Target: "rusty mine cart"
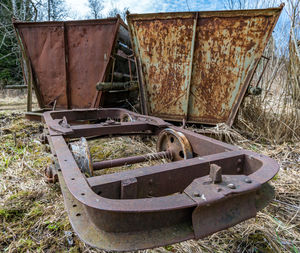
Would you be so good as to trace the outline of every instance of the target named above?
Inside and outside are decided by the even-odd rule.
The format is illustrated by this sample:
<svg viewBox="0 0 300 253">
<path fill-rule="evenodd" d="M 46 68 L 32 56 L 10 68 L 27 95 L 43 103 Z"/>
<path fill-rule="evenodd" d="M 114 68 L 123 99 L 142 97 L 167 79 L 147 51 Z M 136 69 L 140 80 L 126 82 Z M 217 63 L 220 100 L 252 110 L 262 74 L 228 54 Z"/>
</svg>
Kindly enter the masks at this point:
<svg viewBox="0 0 300 253">
<path fill-rule="evenodd" d="M 33 84 L 41 109 L 51 110 L 42 115 L 47 128 L 45 136 L 49 143 L 54 157 L 53 165 L 46 169 L 48 180 L 54 182 L 59 180 L 69 218 L 73 228 L 80 238 L 89 245 L 102 249 L 121 251 L 151 248 L 195 238 L 199 239 L 253 217 L 273 198 L 274 192 L 268 183 L 278 172 L 279 166 L 275 161 L 265 156 L 218 141 L 174 125 L 169 122 L 184 122 L 212 124 L 224 122 L 231 125 L 244 95 L 283 7 L 257 10 L 220 11 L 146 14 L 131 14 L 127 16 L 129 32 L 126 25 L 118 18 L 88 21 L 32 23 L 15 23 L 24 58 L 25 79 Z M 137 135 L 155 136 L 157 153 L 153 153 L 96 162 L 91 157 L 87 140 L 96 138 Z M 97 170 L 160 159 L 167 159 L 167 163 L 109 174 L 94 176 Z M 137 77 L 138 85 L 140 114 L 123 108 L 103 108 L 116 106 L 114 98 L 128 98 L 130 92 L 138 92 L 134 87 Z"/>
</svg>

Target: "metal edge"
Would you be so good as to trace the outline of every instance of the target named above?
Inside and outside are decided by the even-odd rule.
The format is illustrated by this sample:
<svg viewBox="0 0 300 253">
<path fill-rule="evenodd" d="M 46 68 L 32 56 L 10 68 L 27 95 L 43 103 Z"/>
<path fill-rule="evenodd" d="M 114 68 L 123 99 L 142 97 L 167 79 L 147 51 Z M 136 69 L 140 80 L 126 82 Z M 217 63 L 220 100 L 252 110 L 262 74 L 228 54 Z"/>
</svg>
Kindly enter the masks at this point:
<svg viewBox="0 0 300 253">
<path fill-rule="evenodd" d="M 277 16 L 268 36 L 266 39 L 266 42 L 265 46 L 261 52 L 261 54 L 254 60 L 256 61 L 253 68 L 251 72 L 249 72 L 247 77 L 246 77 L 240 93 L 237 99 L 235 104 L 232 108 L 227 121 L 226 124 L 231 127 L 232 126 L 238 111 L 243 100 L 245 94 L 249 85 L 250 84 L 253 77 L 258 64 L 259 64 L 260 59 L 263 54 L 264 50 L 267 45 L 269 40 L 276 25 L 280 16 L 282 10 L 284 6 L 284 4 L 281 4 L 279 8 L 275 8 L 279 11 L 275 16 L 277 15 Z"/>
<path fill-rule="evenodd" d="M 38 85 L 37 86 L 37 81 L 36 76 L 34 70 L 32 66 L 32 63 L 29 52 L 28 51 L 26 43 L 22 32 L 18 30 L 18 28 L 14 25 L 16 32 L 19 36 L 20 40 L 18 38 L 19 46 L 24 48 L 24 55 L 26 56 L 28 63 L 29 66 L 27 66 L 28 70 L 29 71 L 31 76 L 32 82 L 35 92 L 38 102 L 40 108 L 46 107 L 45 106 L 41 92 Z M 19 60 L 22 62 L 22 59 Z M 26 78 L 24 79 L 28 81 Z"/>
<path fill-rule="evenodd" d="M 193 16 L 198 12 L 199 18 L 208 17 L 231 17 L 232 15 L 247 16 L 258 16 L 262 15 L 267 16 L 273 16 L 272 12 L 276 11 L 280 11 L 284 8 L 284 4 L 282 4 L 278 7 L 261 9 L 257 9 L 235 10 L 226 10 L 210 11 L 178 12 L 163 12 L 157 13 L 135 14 L 131 14 L 127 15 L 127 21 L 148 20 L 156 19 L 183 18 L 193 18 Z M 159 15 L 159 17 L 156 16 Z"/>
<path fill-rule="evenodd" d="M 108 60 L 106 65 L 105 68 L 105 72 L 101 80 L 98 81 L 103 82 L 106 80 L 106 79 L 110 69 L 110 67 L 112 63 L 112 57 L 114 49 L 116 46 L 117 38 L 117 34 L 119 30 L 121 18 L 113 18 L 114 21 L 116 21 L 115 26 L 114 35 L 114 39 L 109 50 L 109 55 L 107 56 L 109 60 Z M 92 108 L 98 107 L 100 106 L 102 93 L 101 91 L 96 90 L 96 93 L 92 101 Z M 96 84 L 95 85 L 96 87 Z"/>
<path fill-rule="evenodd" d="M 115 17 L 110 17 L 112 18 L 101 19 L 97 19 L 79 20 L 59 21 L 47 21 L 35 22 L 29 21 L 27 22 L 16 20 L 13 21 L 13 25 L 16 26 L 23 26 L 30 25 L 31 27 L 34 26 L 45 26 L 43 25 L 49 26 L 53 25 L 55 26 L 60 25 L 63 23 L 70 25 L 76 25 L 80 24 L 82 25 L 86 24 L 90 25 L 93 24 L 97 25 L 100 23 L 112 23 L 114 22 L 119 18 Z"/>
<path fill-rule="evenodd" d="M 67 187 L 61 172 L 58 172 L 59 182 L 64 199 L 64 203 L 68 214 L 69 220 L 74 230 L 81 240 L 93 247 L 100 249 L 118 251 L 123 251 L 145 249 L 162 246 L 194 238 L 194 234 L 191 223 L 187 222 L 180 225 L 158 229 L 154 229 L 150 231 L 142 231 L 127 233 L 118 233 L 106 232 L 95 227 L 89 218 L 87 213 L 86 213 L 84 205 L 74 198 Z"/>
<path fill-rule="evenodd" d="M 139 91 L 141 102 L 141 106 L 142 114 L 147 115 L 149 115 L 149 109 L 150 111 L 148 100 L 146 95 L 145 82 L 145 78 L 143 74 L 139 51 L 137 47 L 136 48 L 136 43 L 134 43 L 134 38 L 136 38 L 136 34 L 134 32 L 135 30 L 130 23 L 129 18 L 128 20 L 129 15 L 126 16 L 126 17 L 128 25 L 128 29 L 130 34 L 130 37 L 132 48 L 135 58 L 136 69 L 138 78 L 139 86 Z"/>
</svg>

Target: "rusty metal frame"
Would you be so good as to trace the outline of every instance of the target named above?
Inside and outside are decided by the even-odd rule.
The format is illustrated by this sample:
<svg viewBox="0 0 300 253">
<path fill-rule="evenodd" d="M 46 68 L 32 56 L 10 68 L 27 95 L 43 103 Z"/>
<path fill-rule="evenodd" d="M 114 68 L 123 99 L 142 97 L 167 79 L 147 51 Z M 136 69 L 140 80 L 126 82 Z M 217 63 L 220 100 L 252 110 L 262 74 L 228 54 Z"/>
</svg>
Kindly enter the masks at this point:
<svg viewBox="0 0 300 253">
<path fill-rule="evenodd" d="M 51 148 L 58 165 L 58 175 L 70 221 L 73 228 L 82 240 L 90 245 L 101 249 L 122 251 L 143 249 L 166 245 L 194 238 L 201 238 L 255 216 L 258 210 L 262 209 L 272 197 L 272 192 L 266 183 L 274 177 L 278 171 L 279 165 L 273 160 L 265 156 L 241 149 L 172 125 L 156 117 L 145 116 L 122 109 L 91 109 L 89 110 L 77 110 L 49 112 L 44 113 L 44 120 L 47 125 L 49 133 L 48 138 Z M 188 141 L 192 150 L 192 158 L 155 166 L 141 168 L 123 172 L 87 178 L 80 170 L 69 148 L 67 143 L 75 138 L 83 137 L 100 137 L 131 135 L 159 135 L 167 130 L 178 133 Z M 128 122 L 124 122 L 124 118 L 132 119 Z M 175 152 L 168 149 L 170 153 Z"/>
</svg>

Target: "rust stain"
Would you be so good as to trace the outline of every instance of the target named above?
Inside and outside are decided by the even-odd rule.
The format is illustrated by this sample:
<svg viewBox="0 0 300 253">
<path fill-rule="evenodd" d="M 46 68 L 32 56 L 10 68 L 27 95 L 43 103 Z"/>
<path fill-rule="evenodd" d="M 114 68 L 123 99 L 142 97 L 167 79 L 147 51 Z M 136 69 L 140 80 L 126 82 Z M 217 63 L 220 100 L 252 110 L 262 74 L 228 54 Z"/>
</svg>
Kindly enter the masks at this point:
<svg viewBox="0 0 300 253">
<path fill-rule="evenodd" d="M 102 25 L 102 24 L 90 26 L 85 25 L 79 26 L 69 26 L 67 31 L 69 54 L 69 73 L 70 77 L 69 81 L 71 85 L 70 95 L 72 103 L 72 108 L 87 108 L 92 107 L 93 99 L 96 93 L 96 84 L 98 81 L 103 79 L 109 60 L 111 47 L 114 42 L 115 36 L 115 23 L 108 25 Z M 75 43 L 75 47 L 71 45 Z"/>
<path fill-rule="evenodd" d="M 111 56 L 115 47 L 116 39 L 119 31 L 120 23 L 119 18 L 112 18 L 108 19 L 79 21 L 53 22 L 15 22 L 14 25 L 20 36 L 24 47 L 33 69 L 36 84 L 35 89 L 38 94 L 41 98 L 43 107 L 51 109 L 56 99 L 56 108 L 60 109 L 67 108 L 88 108 L 93 107 L 93 101 L 97 93 L 96 87 L 96 83 L 105 79 L 111 64 Z"/>
<path fill-rule="evenodd" d="M 57 99 L 57 104 L 64 108 L 68 107 L 67 106 L 66 81 L 65 67 L 63 59 L 64 57 L 64 32 L 62 26 L 58 24 L 45 27 L 46 26 L 32 26 L 28 24 L 21 26 L 17 26 L 24 45 L 26 46 L 28 56 L 31 62 L 36 78 L 37 76 L 38 91 L 41 96 L 44 107 L 50 107 Z M 56 84 L 54 90 L 52 84 Z"/>
<path fill-rule="evenodd" d="M 193 23 L 197 13 L 193 12 L 185 13 L 131 14 L 127 18 L 132 37 L 134 52 L 141 62 L 142 69 L 140 71 L 144 77 L 149 111 L 149 115 L 158 116 L 168 120 L 181 121 L 184 117 L 190 122 L 213 124 L 224 122 L 231 124 L 250 80 L 251 73 L 255 68 L 257 61 L 261 56 L 281 12 L 282 7 L 270 9 L 210 12 L 198 12 L 193 59 L 191 59 L 191 55 L 193 32 Z M 192 76 L 190 84 L 188 78 L 192 67 Z M 190 85 L 190 93 L 186 94 L 188 85 Z M 188 112 L 184 111 L 188 107 Z"/>
<path fill-rule="evenodd" d="M 192 36 L 192 31 L 193 19 L 184 20 L 180 19 L 172 20 L 161 20 L 141 22 L 139 21 L 135 22 L 136 27 L 137 39 L 139 41 L 140 55 L 142 62 L 143 71 L 146 73 L 145 77 L 147 85 L 147 100 L 154 102 L 150 104 L 150 111 L 152 115 L 161 116 L 171 114 L 175 116 L 182 114 L 183 110 L 184 97 L 186 93 L 186 89 L 176 84 L 184 83 L 188 78 L 186 69 L 191 68 L 191 63 L 188 58 L 190 51 Z M 186 39 L 189 42 L 185 43 Z"/>
<path fill-rule="evenodd" d="M 267 21 L 265 17 L 244 17 L 242 21 L 240 18 L 226 18 L 200 19 L 198 23 L 196 44 L 191 89 L 189 119 L 193 121 L 204 121 L 210 122 L 213 120 L 220 122 L 227 122 L 232 108 L 241 92 L 247 74 L 253 65 L 256 58 L 260 57 L 267 42 L 266 38 L 271 29 L 272 25 L 275 21 L 275 17 L 269 18 Z"/>
</svg>

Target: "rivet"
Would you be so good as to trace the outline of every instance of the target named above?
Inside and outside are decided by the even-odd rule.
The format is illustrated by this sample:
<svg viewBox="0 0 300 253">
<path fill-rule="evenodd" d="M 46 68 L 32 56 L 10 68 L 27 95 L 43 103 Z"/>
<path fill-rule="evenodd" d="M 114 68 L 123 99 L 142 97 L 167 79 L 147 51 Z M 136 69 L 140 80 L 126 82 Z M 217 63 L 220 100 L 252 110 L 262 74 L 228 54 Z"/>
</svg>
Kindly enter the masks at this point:
<svg viewBox="0 0 300 253">
<path fill-rule="evenodd" d="M 239 166 L 237 169 L 237 173 L 240 173 L 242 170 Z"/>
<path fill-rule="evenodd" d="M 218 192 L 222 191 L 222 188 L 218 188 L 217 190 Z"/>
<path fill-rule="evenodd" d="M 236 189 L 236 186 L 232 183 L 230 183 L 226 186 L 228 186 L 228 188 L 232 189 Z"/>
<path fill-rule="evenodd" d="M 245 181 L 247 183 L 252 183 L 252 180 L 248 178 L 245 178 L 244 182 Z"/>
<path fill-rule="evenodd" d="M 200 193 L 199 192 L 195 192 L 193 193 L 194 197 L 200 197 Z"/>
</svg>

